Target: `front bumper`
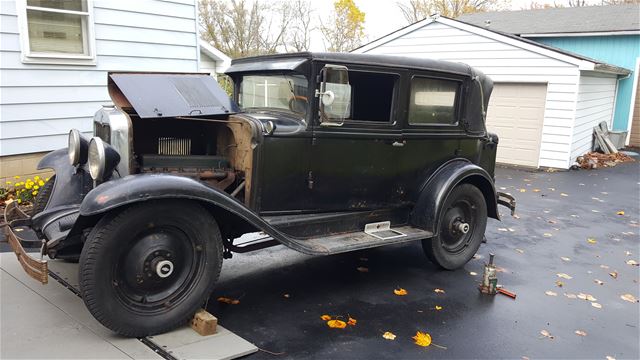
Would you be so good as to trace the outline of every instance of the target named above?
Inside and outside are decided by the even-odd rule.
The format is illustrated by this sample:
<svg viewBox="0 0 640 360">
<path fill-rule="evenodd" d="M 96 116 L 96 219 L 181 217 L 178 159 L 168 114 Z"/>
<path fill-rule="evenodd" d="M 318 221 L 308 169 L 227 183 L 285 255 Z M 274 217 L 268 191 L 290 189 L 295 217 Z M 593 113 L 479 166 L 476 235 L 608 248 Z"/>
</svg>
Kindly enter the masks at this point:
<svg viewBox="0 0 640 360">
<path fill-rule="evenodd" d="M 515 199 L 512 195 L 500 192 L 496 192 L 497 198 L 497 203 L 510 209 L 511 211 L 511 216 L 515 215 L 516 204 L 516 200 Z"/>
<path fill-rule="evenodd" d="M 19 209 L 15 201 L 6 205 L 4 214 L 4 218 L 7 224 L 5 228 L 6 236 L 11 247 L 16 255 L 19 262 L 27 274 L 34 279 L 39 281 L 43 284 L 48 284 L 48 266 L 47 261 L 43 259 L 44 240 L 39 239 L 36 233 L 31 229 L 31 218 Z M 40 259 L 31 256 L 24 249 L 23 244 L 29 248 L 40 247 Z"/>
</svg>

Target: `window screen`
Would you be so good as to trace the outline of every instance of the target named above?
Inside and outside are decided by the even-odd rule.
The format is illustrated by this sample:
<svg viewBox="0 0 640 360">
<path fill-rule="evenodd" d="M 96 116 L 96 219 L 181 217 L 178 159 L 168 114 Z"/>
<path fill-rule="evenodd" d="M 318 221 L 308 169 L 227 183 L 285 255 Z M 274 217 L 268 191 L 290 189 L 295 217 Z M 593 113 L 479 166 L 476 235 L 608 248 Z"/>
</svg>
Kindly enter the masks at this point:
<svg viewBox="0 0 640 360">
<path fill-rule="evenodd" d="M 415 125 L 430 124 L 444 124 L 451 125 L 457 122 L 455 110 L 456 95 L 459 88 L 459 83 L 455 81 L 438 79 L 422 78 L 413 78 L 411 84 L 411 94 L 409 110 L 409 124 Z"/>
</svg>

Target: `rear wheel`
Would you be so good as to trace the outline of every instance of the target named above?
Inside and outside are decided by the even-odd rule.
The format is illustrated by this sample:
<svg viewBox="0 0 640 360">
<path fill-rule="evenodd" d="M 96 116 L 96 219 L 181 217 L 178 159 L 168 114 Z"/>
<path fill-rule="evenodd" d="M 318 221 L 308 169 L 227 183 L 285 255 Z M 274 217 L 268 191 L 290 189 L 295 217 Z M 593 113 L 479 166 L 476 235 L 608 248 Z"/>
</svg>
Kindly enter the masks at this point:
<svg viewBox="0 0 640 360">
<path fill-rule="evenodd" d="M 196 311 L 209 296 L 218 278 L 222 263 L 222 240 L 216 221 L 206 210 L 196 203 L 184 201 L 164 201 L 144 203 L 132 206 L 119 213 L 107 215 L 98 222 L 87 239 L 80 258 L 80 286 L 84 302 L 95 318 L 108 328 L 124 336 L 139 337 L 165 332 L 184 324 Z"/>
<path fill-rule="evenodd" d="M 462 267 L 471 259 L 481 245 L 485 233 L 487 218 L 487 208 L 485 199 L 481 191 L 476 187 L 470 184 L 462 184 L 452 190 L 445 201 L 437 225 L 438 233 L 434 238 L 422 240 L 422 244 L 425 254 L 432 262 L 445 269 L 452 270 Z"/>
</svg>

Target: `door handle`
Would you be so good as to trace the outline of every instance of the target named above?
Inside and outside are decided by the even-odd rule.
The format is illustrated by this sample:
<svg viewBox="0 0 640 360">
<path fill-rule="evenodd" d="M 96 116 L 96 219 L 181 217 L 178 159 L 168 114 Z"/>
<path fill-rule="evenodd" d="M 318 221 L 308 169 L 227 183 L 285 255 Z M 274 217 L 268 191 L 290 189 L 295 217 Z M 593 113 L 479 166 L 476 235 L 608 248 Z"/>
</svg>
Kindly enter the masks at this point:
<svg viewBox="0 0 640 360">
<path fill-rule="evenodd" d="M 403 147 L 406 143 L 406 141 L 402 140 L 404 141 L 394 141 L 391 145 L 395 147 Z"/>
</svg>

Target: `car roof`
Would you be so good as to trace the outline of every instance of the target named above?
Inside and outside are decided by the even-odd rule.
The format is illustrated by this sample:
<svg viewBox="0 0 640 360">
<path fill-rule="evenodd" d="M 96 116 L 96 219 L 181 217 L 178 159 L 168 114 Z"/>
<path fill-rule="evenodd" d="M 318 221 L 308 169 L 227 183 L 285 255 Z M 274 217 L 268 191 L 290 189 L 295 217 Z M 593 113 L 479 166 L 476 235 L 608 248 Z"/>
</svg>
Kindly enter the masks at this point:
<svg viewBox="0 0 640 360">
<path fill-rule="evenodd" d="M 301 52 L 299 53 L 275 54 L 242 58 L 233 60 L 230 67 L 225 73 L 229 74 L 248 71 L 273 70 L 294 70 L 311 61 L 316 61 L 366 65 L 397 68 L 434 71 L 451 73 L 469 76 L 473 76 L 474 72 L 470 66 L 465 64 L 445 61 L 421 58 L 399 56 L 364 54 L 342 53 Z"/>
</svg>

